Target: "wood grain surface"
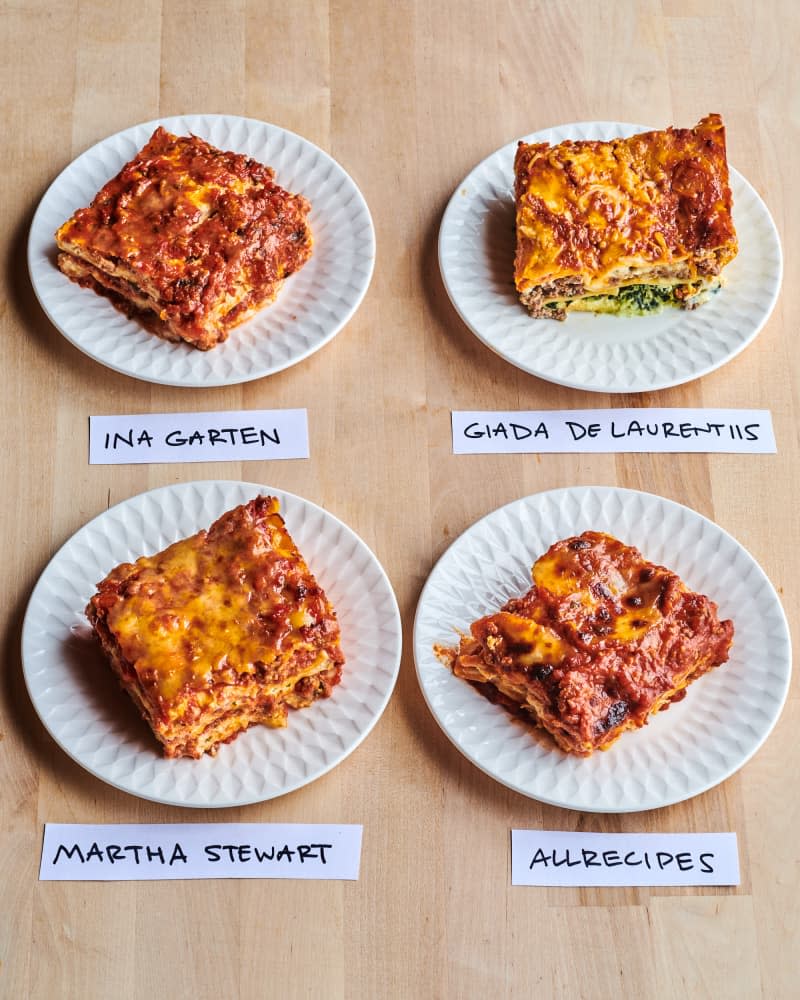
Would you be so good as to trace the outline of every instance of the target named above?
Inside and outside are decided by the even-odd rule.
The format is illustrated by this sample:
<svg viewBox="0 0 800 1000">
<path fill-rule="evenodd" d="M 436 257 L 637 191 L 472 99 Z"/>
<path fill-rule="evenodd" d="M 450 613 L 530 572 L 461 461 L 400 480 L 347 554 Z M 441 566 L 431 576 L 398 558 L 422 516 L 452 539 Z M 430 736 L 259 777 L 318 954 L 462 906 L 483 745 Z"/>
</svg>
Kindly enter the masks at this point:
<svg viewBox="0 0 800 1000">
<path fill-rule="evenodd" d="M 411 652 L 411 626 L 420 589 L 439 554 L 476 519 L 508 501 L 549 488 L 592 484 L 621 485 L 663 494 L 717 521 L 754 555 L 775 585 L 796 634 L 800 594 L 793 565 L 798 544 L 798 293 L 793 283 L 800 246 L 796 165 L 800 160 L 800 7 L 789 0 L 642 0 L 638 2 L 421 2 L 142 0 L 138 3 L 19 0 L 3 7 L 0 119 L 3 131 L 0 445 L 4 459 L 0 528 L 3 657 L 0 711 L 0 996 L 14 998 L 280 997 L 361 998 L 605 997 L 778 998 L 797 996 L 800 748 L 791 733 L 799 721 L 796 685 L 774 733 L 753 760 L 722 785 L 679 806 L 623 817 L 575 813 L 531 801 L 497 784 L 462 757 L 439 729 L 420 695 Z M 109 505 L 156 486 L 208 477 L 270 483 L 321 504 L 356 530 L 377 554 L 395 587 L 405 629 L 400 680 L 384 716 L 361 747 L 324 778 L 286 797 L 241 809 L 190 812 L 141 801 L 96 780 L 58 749 L 38 720 L 23 683 L 19 647 L 22 616 L 34 582 L 55 551 L 73 532 Z M 689 125 L 711 110 L 726 118 L 730 160 L 764 197 L 780 231 L 787 267 L 778 307 L 756 341 L 734 360 L 701 380 L 658 393 L 613 397 L 561 388 L 520 372 L 484 347 L 459 320 L 442 286 L 435 249 L 442 212 L 456 185 L 478 161 L 519 136 L 558 123 L 593 119 Z M 203 391 L 158 387 L 108 370 L 76 351 L 45 318 L 26 274 L 26 238 L 35 206 L 56 175 L 85 148 L 122 128 L 161 116 L 194 112 L 230 113 L 264 120 L 298 132 L 337 158 L 361 187 L 376 222 L 377 264 L 366 300 L 338 337 L 302 364 L 249 384 Z M 237 881 L 119 883 L 39 883 L 38 868 L 44 822 L 345 822 L 365 825 L 359 882 Z M 779 455 L 571 455 L 458 457 L 451 454 L 450 410 L 588 408 L 620 405 L 771 408 Z M 743 884 L 725 889 L 527 889 L 510 887 L 509 831 L 513 827 L 595 831 L 736 831 Z M 307 407 L 312 451 L 309 461 L 104 467 L 87 465 L 88 414 Z"/>
</svg>

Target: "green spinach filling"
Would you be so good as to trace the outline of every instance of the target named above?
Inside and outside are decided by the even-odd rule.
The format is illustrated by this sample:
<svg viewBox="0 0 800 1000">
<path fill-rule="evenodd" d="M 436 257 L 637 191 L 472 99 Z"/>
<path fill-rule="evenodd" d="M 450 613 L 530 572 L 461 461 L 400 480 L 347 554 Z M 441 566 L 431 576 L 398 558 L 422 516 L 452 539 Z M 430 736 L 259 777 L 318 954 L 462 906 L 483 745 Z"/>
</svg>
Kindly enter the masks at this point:
<svg viewBox="0 0 800 1000">
<path fill-rule="evenodd" d="M 633 284 L 620 287 L 617 293 L 613 295 L 604 294 L 585 296 L 571 302 L 567 301 L 546 303 L 546 307 L 555 312 L 564 307 L 584 311 L 642 316 L 659 312 L 666 306 L 681 306 L 694 299 L 693 304 L 698 304 L 706 298 L 708 293 L 717 291 L 719 285 L 703 288 L 701 284 L 694 288 L 689 296 L 679 297 L 675 295 L 675 285 Z M 679 286 L 685 290 L 687 286 Z"/>
</svg>

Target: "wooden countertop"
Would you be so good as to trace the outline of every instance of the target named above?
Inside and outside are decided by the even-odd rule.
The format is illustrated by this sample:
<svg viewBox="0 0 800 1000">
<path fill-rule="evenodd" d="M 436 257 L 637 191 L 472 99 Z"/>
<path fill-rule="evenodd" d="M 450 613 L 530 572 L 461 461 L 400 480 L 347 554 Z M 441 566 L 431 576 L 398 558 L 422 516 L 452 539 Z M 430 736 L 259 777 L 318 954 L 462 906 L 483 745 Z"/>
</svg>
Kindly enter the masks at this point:
<svg viewBox="0 0 800 1000">
<path fill-rule="evenodd" d="M 2 323 L 4 376 L 0 428 L 5 465 L 2 516 L 3 672 L 0 735 L 0 846 L 5 904 L 0 919 L 0 995 L 11 997 L 144 998 L 154 996 L 405 998 L 498 996 L 775 998 L 795 996 L 798 935 L 798 708 L 796 684 L 775 730 L 755 757 L 723 784 L 678 806 L 625 816 L 587 814 L 541 805 L 494 782 L 458 753 L 429 713 L 415 677 L 410 634 L 417 598 L 435 559 L 475 520 L 508 501 L 550 488 L 591 484 L 619 485 L 661 494 L 711 517 L 755 556 L 779 592 L 795 633 L 800 595 L 792 567 L 798 543 L 798 360 L 794 344 L 800 313 L 793 268 L 800 251 L 800 200 L 792 185 L 800 149 L 795 42 L 800 28 L 795 4 L 668 0 L 634 3 L 268 3 L 246 2 L 41 3 L 22 0 L 5 9 L 1 67 L 4 146 Z M 106 507 L 152 487 L 206 477 L 264 481 L 322 504 L 357 531 L 377 554 L 395 587 L 404 626 L 404 652 L 396 693 L 372 734 L 339 767 L 303 789 L 257 806 L 191 813 L 138 799 L 96 780 L 62 752 L 40 724 L 23 684 L 19 649 L 21 622 L 31 589 L 51 556 L 71 534 Z M 635 396 L 605 396 L 560 387 L 525 374 L 489 351 L 466 328 L 448 301 L 437 266 L 437 236 L 443 210 L 456 185 L 477 162 L 516 137 L 557 123 L 597 120 L 689 125 L 713 109 L 726 118 L 730 160 L 764 197 L 780 232 L 787 268 L 778 306 L 753 345 L 714 373 L 677 388 Z M 147 384 L 106 369 L 75 350 L 45 318 L 26 274 L 26 241 L 32 215 L 47 186 L 74 157 L 102 138 L 135 123 L 186 112 L 232 113 L 275 123 L 310 139 L 342 163 L 360 186 L 376 223 L 377 261 L 370 289 L 355 316 L 332 342 L 302 363 L 266 379 L 219 389 L 189 390 Z M 364 845 L 359 882 L 239 881 L 43 884 L 37 881 L 43 823 L 180 822 L 363 822 Z M 558 455 L 461 458 L 451 455 L 450 409 L 553 409 L 619 406 L 767 407 L 773 414 L 779 455 Z M 739 888 L 511 889 L 508 830 L 519 827 L 593 831 L 735 831 L 743 878 Z M 306 461 L 110 467 L 87 465 L 88 414 L 308 407 L 312 456 Z"/>
</svg>

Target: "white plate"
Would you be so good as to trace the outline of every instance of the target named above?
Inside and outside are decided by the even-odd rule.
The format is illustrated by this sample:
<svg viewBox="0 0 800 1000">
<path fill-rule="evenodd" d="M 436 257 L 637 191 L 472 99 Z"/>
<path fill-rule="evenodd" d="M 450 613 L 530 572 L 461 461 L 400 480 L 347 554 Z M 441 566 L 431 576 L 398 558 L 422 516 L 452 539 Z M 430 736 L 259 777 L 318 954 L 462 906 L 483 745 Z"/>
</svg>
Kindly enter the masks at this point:
<svg viewBox="0 0 800 1000">
<path fill-rule="evenodd" d="M 107 367 L 143 380 L 174 386 L 207 387 L 245 382 L 278 372 L 303 360 L 332 339 L 354 314 L 370 283 L 375 257 L 375 236 L 368 207 L 354 181 L 334 159 L 308 141 L 275 125 L 229 115 L 184 115 L 140 124 L 107 138 L 82 154 L 57 177 L 42 199 L 32 222 L 28 247 L 29 270 L 36 295 L 51 321 L 78 349 Z M 302 194 L 311 202 L 310 223 L 314 238 L 313 256 L 301 270 L 287 279 L 276 301 L 230 334 L 229 340 L 208 352 L 161 340 L 115 309 L 108 300 L 68 280 L 56 267 L 55 231 L 78 208 L 89 204 L 101 187 L 144 146 L 159 123 L 174 134 L 196 134 L 222 149 L 243 153 L 274 168 L 276 182 L 289 191 Z"/>
<path fill-rule="evenodd" d="M 776 722 L 787 694 L 791 669 L 791 651 L 787 623 L 775 590 L 753 558 L 723 529 L 685 506 L 650 494 L 608 487 L 586 487 L 548 491 L 512 503 L 484 517 L 457 539 L 434 567 L 420 597 L 414 628 L 414 650 L 419 681 L 429 707 L 449 738 L 474 764 L 506 786 L 543 802 L 584 811 L 622 813 L 666 806 L 701 793 L 729 777 L 757 751 Z M 530 589 L 532 564 L 553 542 L 589 529 L 603 531 L 639 548 L 646 558 L 676 571 L 689 586 L 717 602 L 721 617 L 734 620 L 735 636 L 730 661 L 691 684 L 686 698 L 653 717 L 644 729 L 627 733 L 609 750 L 582 759 L 559 751 L 547 735 L 512 719 L 504 709 L 489 702 L 468 683 L 454 676 L 433 654 L 433 645 L 457 645 L 457 630 L 468 633 L 471 622 Z"/>
<path fill-rule="evenodd" d="M 734 205 L 733 214 L 740 245 L 739 255 L 725 270 L 726 286 L 694 312 L 670 309 L 646 318 L 571 313 L 565 322 L 532 318 L 521 304 L 514 287 L 515 215 L 513 189 L 515 141 L 495 152 L 474 169 L 457 188 L 442 218 L 439 240 L 439 263 L 445 287 L 460 317 L 482 342 L 519 369 L 557 384 L 599 392 L 643 392 L 680 384 L 711 372 L 743 350 L 761 330 L 776 302 L 782 275 L 782 256 L 777 230 L 762 199 L 739 173 L 730 170 Z M 525 141 L 558 143 L 566 139 L 610 139 L 648 130 L 644 126 L 594 121 L 547 129 L 525 137 Z"/>
<path fill-rule="evenodd" d="M 401 651 L 401 626 L 393 589 L 375 556 L 353 531 L 321 508 L 297 496 L 265 486 L 239 482 L 210 481 L 174 485 L 147 492 L 116 505 L 84 526 L 62 547 L 44 571 L 31 596 L 22 631 L 23 672 L 34 707 L 53 738 L 79 764 L 109 784 L 140 797 L 172 805 L 203 807 L 224 807 L 263 801 L 295 790 L 329 771 L 359 745 L 382 715 L 396 681 Z M 211 524 L 219 515 L 261 493 L 277 496 L 290 533 L 337 611 L 346 661 L 342 679 L 330 698 L 290 715 L 287 729 L 254 727 L 220 749 L 215 758 L 167 760 L 108 667 L 82 613 L 97 584 L 115 565 L 158 550 Z"/>
</svg>

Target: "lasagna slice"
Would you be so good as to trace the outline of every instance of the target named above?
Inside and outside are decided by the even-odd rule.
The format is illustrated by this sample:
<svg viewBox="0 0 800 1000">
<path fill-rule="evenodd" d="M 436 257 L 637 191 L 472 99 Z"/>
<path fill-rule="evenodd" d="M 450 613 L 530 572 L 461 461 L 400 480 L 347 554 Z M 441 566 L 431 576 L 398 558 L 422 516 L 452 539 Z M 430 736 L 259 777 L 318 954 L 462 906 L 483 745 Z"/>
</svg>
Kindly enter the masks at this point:
<svg viewBox="0 0 800 1000">
<path fill-rule="evenodd" d="M 336 614 L 288 533 L 275 498 L 261 496 L 226 513 L 210 527 L 157 553 L 114 568 L 100 584 L 85 610 L 110 664 L 163 748 L 164 756 L 201 758 L 256 723 L 278 728 L 287 725 L 288 708 L 301 709 L 330 694 L 340 680 L 343 660 Z"/>
<path fill-rule="evenodd" d="M 500 611 L 473 622 L 470 635 L 462 637 L 459 648 L 449 651 L 449 664 L 456 675 L 472 683 L 486 696 L 548 731 L 562 750 L 582 756 L 610 747 L 626 730 L 643 727 L 653 713 L 683 697 L 690 682 L 727 660 L 733 636 L 733 622 L 718 620 L 716 605 L 706 597 L 690 591 L 674 572 L 646 561 L 638 551 L 603 533 L 587 532 L 554 544 L 533 566 L 533 586 L 524 596 L 510 600 Z"/>
<path fill-rule="evenodd" d="M 307 218 L 311 206 L 301 195 L 291 194 L 274 183 L 272 169 L 238 153 L 220 151 L 196 136 L 176 137 L 159 126 L 143 149 L 102 188 L 88 207 L 80 209 L 57 230 L 58 266 L 70 279 L 105 296 L 126 313 L 141 319 L 147 329 L 170 341 L 183 341 L 204 351 L 226 340 L 231 329 L 274 300 L 285 278 L 302 267 L 311 254 L 312 237 Z"/>
<path fill-rule="evenodd" d="M 691 129 L 670 128 L 607 141 L 566 141 L 552 147 L 547 143 L 519 143 L 515 158 L 516 239 L 515 284 L 521 300 L 534 317 L 564 319 L 568 310 L 642 315 L 670 304 L 692 309 L 720 287 L 722 269 L 736 256 L 738 245 L 731 214 L 732 205 L 723 124 L 719 115 L 710 114 Z"/>
</svg>

